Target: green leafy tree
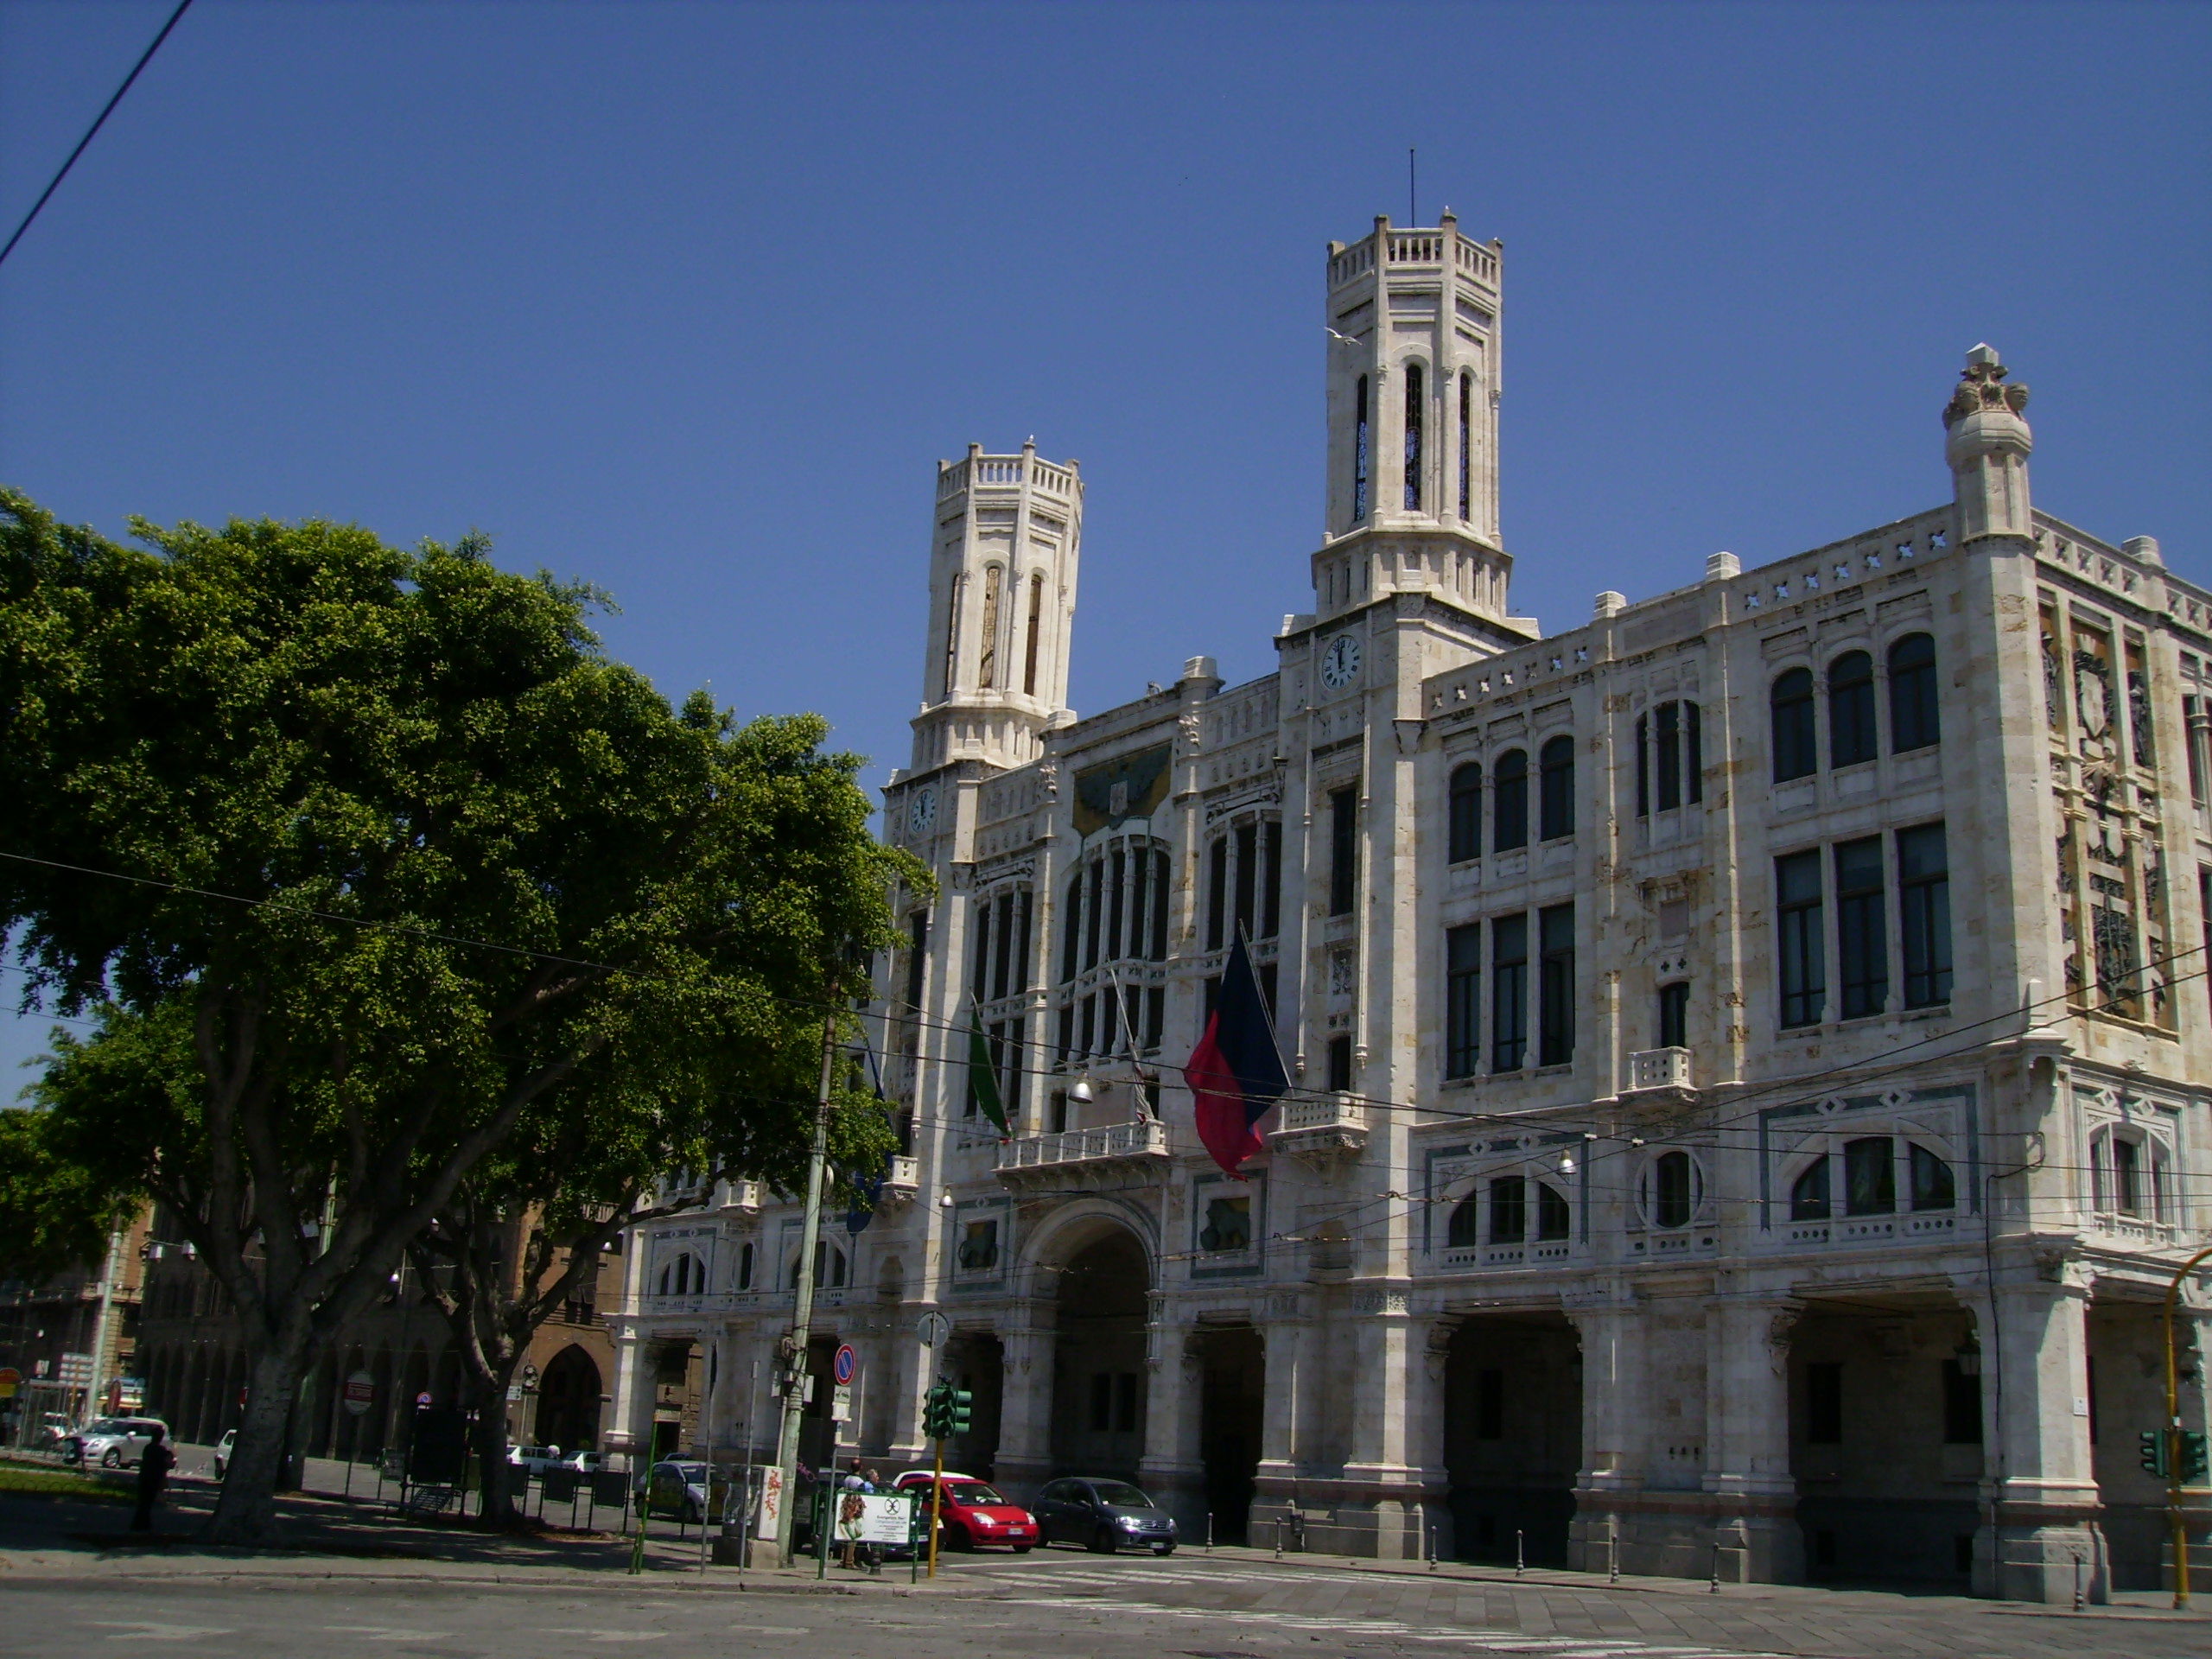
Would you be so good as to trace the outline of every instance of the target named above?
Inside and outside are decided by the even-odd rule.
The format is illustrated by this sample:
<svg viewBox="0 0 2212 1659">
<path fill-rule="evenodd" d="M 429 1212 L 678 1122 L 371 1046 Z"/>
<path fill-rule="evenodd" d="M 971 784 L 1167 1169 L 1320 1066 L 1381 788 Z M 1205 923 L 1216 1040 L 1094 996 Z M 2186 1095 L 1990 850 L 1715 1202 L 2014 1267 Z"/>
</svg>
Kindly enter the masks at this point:
<svg viewBox="0 0 2212 1659">
<path fill-rule="evenodd" d="M 804 716 L 736 723 L 699 695 L 675 709 L 636 672 L 608 660 L 585 624 L 588 589 L 498 570 L 478 540 L 399 551 L 359 529 L 327 524 L 133 524 L 141 549 L 60 525 L 21 494 L 0 491 L 0 925 L 12 926 L 34 998 L 65 1014 L 99 1009 L 104 1025 L 89 1040 L 65 1038 L 39 1093 L 48 1153 L 107 1198 L 164 1201 L 233 1304 L 251 1367 L 248 1401 L 213 1535 L 248 1539 L 268 1530 L 287 1419 L 307 1357 L 383 1293 L 407 1249 L 505 1148 L 560 1143 L 562 1134 L 633 1137 L 646 1102 L 730 1103 L 729 1077 L 766 1078 L 721 1138 L 772 1173 L 804 1155 L 812 1092 L 790 1086 L 835 1000 L 838 963 L 889 943 L 888 893 L 919 870 L 873 840 L 853 758 L 822 753 L 823 722 Z"/>
</svg>

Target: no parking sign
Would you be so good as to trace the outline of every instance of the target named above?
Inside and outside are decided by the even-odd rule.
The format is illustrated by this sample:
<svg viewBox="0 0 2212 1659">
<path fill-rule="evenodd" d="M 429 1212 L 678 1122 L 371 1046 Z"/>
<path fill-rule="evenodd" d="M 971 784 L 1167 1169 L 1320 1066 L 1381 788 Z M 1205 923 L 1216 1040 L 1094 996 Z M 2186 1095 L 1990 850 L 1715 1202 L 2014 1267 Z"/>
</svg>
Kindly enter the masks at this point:
<svg viewBox="0 0 2212 1659">
<path fill-rule="evenodd" d="M 842 1344 L 834 1353 L 831 1368 L 833 1382 L 840 1387 L 849 1386 L 855 1378 L 857 1369 L 857 1355 L 850 1344 Z"/>
</svg>

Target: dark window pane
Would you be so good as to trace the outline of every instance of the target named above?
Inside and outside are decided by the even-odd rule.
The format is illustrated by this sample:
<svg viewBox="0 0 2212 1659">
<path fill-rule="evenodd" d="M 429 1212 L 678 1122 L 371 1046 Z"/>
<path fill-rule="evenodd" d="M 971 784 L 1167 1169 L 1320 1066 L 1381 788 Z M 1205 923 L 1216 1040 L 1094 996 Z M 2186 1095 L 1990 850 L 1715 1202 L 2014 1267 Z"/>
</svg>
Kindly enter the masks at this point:
<svg viewBox="0 0 2212 1659">
<path fill-rule="evenodd" d="M 1661 704 L 1656 710 L 1656 806 L 1660 810 L 1673 810 L 1681 804 L 1681 704 L 1675 701 Z"/>
<path fill-rule="evenodd" d="M 1349 914 L 1355 909 L 1357 877 L 1357 791 L 1350 787 L 1335 790 L 1330 794 L 1331 832 L 1330 914 Z"/>
<path fill-rule="evenodd" d="M 1330 1038 L 1327 1052 L 1328 1089 L 1332 1091 L 1348 1092 L 1352 1087 L 1352 1043 L 1348 1034 Z"/>
<path fill-rule="evenodd" d="M 1696 1201 L 1694 1171 L 1689 1155 L 1681 1152 L 1670 1152 L 1657 1158 L 1652 1170 L 1652 1218 L 1655 1224 L 1664 1229 L 1687 1226 L 1694 1214 Z"/>
<path fill-rule="evenodd" d="M 1258 825 L 1254 822 L 1239 824 L 1235 830 L 1235 925 L 1248 938 L 1255 937 L 1253 931 L 1257 920 L 1256 908 L 1258 868 Z"/>
<path fill-rule="evenodd" d="M 1694 702 L 1682 704 L 1685 713 L 1685 799 L 1691 804 L 1700 804 L 1702 798 L 1702 742 L 1700 707 Z"/>
<path fill-rule="evenodd" d="M 1649 716 L 1638 716 L 1635 725 L 1637 814 L 1639 817 L 1648 816 L 1651 810 L 1649 731 Z"/>
<path fill-rule="evenodd" d="M 1527 1037 L 1528 923 L 1525 914 L 1497 918 L 1492 922 L 1492 962 L 1493 969 L 1491 1069 L 1495 1071 L 1511 1071 L 1523 1065 Z"/>
<path fill-rule="evenodd" d="M 1877 753 L 1877 742 L 1872 658 L 1864 651 L 1853 651 L 1839 657 L 1829 667 L 1829 729 L 1832 766 L 1844 766 L 1873 760 Z"/>
<path fill-rule="evenodd" d="M 1948 1002 L 1952 993 L 1952 956 L 1948 896 L 1948 867 L 1945 825 L 1937 823 L 1900 831 L 1897 836 L 1905 1005 L 1915 1008 Z"/>
<path fill-rule="evenodd" d="M 1492 798 L 1493 820 L 1492 849 L 1498 852 L 1525 847 L 1528 840 L 1528 764 L 1525 751 L 1510 750 L 1497 760 L 1494 772 Z"/>
<path fill-rule="evenodd" d="M 1978 1445 L 1983 1442 L 1980 1376 L 1966 1372 L 1956 1357 L 1942 1360 L 1944 1441 L 1948 1444 Z"/>
<path fill-rule="evenodd" d="M 1261 921 L 1259 938 L 1274 938 L 1281 930 L 1281 855 L 1282 838 L 1281 821 L 1269 819 L 1262 827 L 1262 852 Z"/>
<path fill-rule="evenodd" d="M 1446 931 L 1446 1077 L 1455 1078 L 1474 1075 L 1479 1069 L 1480 925 L 1472 924 Z"/>
<path fill-rule="evenodd" d="M 1478 1199 L 1471 1194 L 1455 1207 L 1449 1220 L 1446 1242 L 1449 1248 L 1467 1248 L 1480 1243 Z"/>
<path fill-rule="evenodd" d="M 1490 1243 L 1520 1243 L 1525 1239 L 1527 1230 L 1527 1183 L 1525 1178 L 1516 1176 L 1491 1179 L 1489 1187 L 1491 1205 Z"/>
<path fill-rule="evenodd" d="M 1068 886 L 1065 913 L 1063 918 L 1064 933 L 1062 980 L 1071 979 L 1079 970 L 1079 953 L 1082 928 L 1084 876 L 1079 868 Z"/>
<path fill-rule="evenodd" d="M 1369 511 L 1370 437 L 1370 389 L 1368 377 L 1361 376 L 1357 382 L 1355 401 L 1353 472 L 1351 516 L 1355 521 L 1366 518 Z"/>
<path fill-rule="evenodd" d="M 1546 908 L 1539 912 L 1540 971 L 1539 1065 L 1563 1065 L 1572 1060 L 1574 1046 L 1575 951 L 1573 906 L 1570 904 Z"/>
<path fill-rule="evenodd" d="M 1568 1200 L 1561 1192 L 1548 1183 L 1538 1181 L 1535 1185 L 1537 1198 L 1536 1236 L 1539 1241 L 1563 1240 L 1570 1236 L 1571 1212 Z"/>
<path fill-rule="evenodd" d="M 1817 768 L 1813 677 L 1809 669 L 1801 667 L 1786 671 L 1774 682 L 1770 705 L 1774 774 L 1775 781 L 1783 781 L 1812 774 Z"/>
<path fill-rule="evenodd" d="M 1660 1047 L 1687 1047 L 1687 1018 L 1690 987 L 1688 982 L 1675 982 L 1660 987 L 1658 996 L 1658 1027 L 1656 1046 Z"/>
<path fill-rule="evenodd" d="M 1100 959 L 1101 928 L 1104 868 L 1103 860 L 1095 860 L 1089 867 L 1089 883 L 1085 901 L 1085 940 L 1083 963 L 1085 969 L 1095 966 Z"/>
<path fill-rule="evenodd" d="M 1862 1138 L 1845 1143 L 1844 1152 L 1847 1215 L 1858 1216 L 1893 1213 L 1896 1209 L 1894 1151 L 1891 1138 L 1885 1136 Z"/>
<path fill-rule="evenodd" d="M 1935 646 L 1930 634 L 1915 632 L 1894 643 L 1887 655 L 1892 751 L 1902 753 L 1936 745 L 1940 741 Z"/>
<path fill-rule="evenodd" d="M 1955 1184 L 1951 1166 L 1930 1150 L 1916 1144 L 1910 1144 L 1909 1159 L 1911 1189 L 1911 1207 L 1915 1211 L 1950 1209 L 1955 1206 Z"/>
<path fill-rule="evenodd" d="M 1405 368 L 1404 478 L 1403 505 L 1407 512 L 1418 512 L 1421 509 L 1424 461 L 1423 449 L 1426 407 L 1423 370 L 1419 363 L 1408 363 Z"/>
<path fill-rule="evenodd" d="M 1546 741 L 1540 753 L 1540 838 L 1548 842 L 1573 834 L 1573 741 L 1570 736 L 1558 736 Z"/>
<path fill-rule="evenodd" d="M 1885 916 L 1881 838 L 1873 836 L 1837 844 L 1834 850 L 1842 1017 L 1848 1019 L 1879 1014 L 1885 1004 L 1888 991 Z"/>
<path fill-rule="evenodd" d="M 1815 849 L 1776 859 L 1781 1026 L 1788 1027 L 1815 1023 L 1824 1016 L 1825 971 L 1820 853 Z"/>
<path fill-rule="evenodd" d="M 1830 1214 L 1830 1160 L 1824 1154 L 1802 1173 L 1791 1186 L 1790 1217 L 1793 1221 L 1813 1221 L 1827 1219 Z"/>
<path fill-rule="evenodd" d="M 1482 769 L 1479 764 L 1471 763 L 1457 767 L 1451 775 L 1449 794 L 1448 861 L 1457 863 L 1480 856 L 1481 849 L 1481 817 Z"/>
</svg>

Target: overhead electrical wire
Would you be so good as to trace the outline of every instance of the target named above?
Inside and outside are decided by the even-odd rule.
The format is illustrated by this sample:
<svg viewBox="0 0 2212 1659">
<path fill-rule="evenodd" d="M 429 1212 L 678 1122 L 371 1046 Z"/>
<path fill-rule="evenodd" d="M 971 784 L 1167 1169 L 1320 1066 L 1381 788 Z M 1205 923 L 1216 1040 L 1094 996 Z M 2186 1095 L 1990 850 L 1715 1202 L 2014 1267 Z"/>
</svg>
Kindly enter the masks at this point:
<svg viewBox="0 0 2212 1659">
<path fill-rule="evenodd" d="M 0 251 L 0 263 L 4 263 L 78 160 L 190 6 L 192 0 L 181 0 L 161 29 L 68 156 Z"/>
</svg>

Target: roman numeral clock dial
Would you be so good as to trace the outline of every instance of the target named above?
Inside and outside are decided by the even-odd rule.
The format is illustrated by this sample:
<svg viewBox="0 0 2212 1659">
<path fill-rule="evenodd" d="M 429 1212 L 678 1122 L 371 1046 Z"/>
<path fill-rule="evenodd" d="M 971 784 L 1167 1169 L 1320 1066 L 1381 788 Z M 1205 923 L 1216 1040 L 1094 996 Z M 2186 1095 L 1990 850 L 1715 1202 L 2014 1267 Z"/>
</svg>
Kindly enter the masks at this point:
<svg viewBox="0 0 2212 1659">
<path fill-rule="evenodd" d="M 1361 664 L 1361 646 L 1357 638 L 1349 633 L 1338 636 L 1323 652 L 1319 673 L 1323 685 L 1330 690 L 1341 690 L 1352 683 L 1357 677 Z"/>
</svg>

